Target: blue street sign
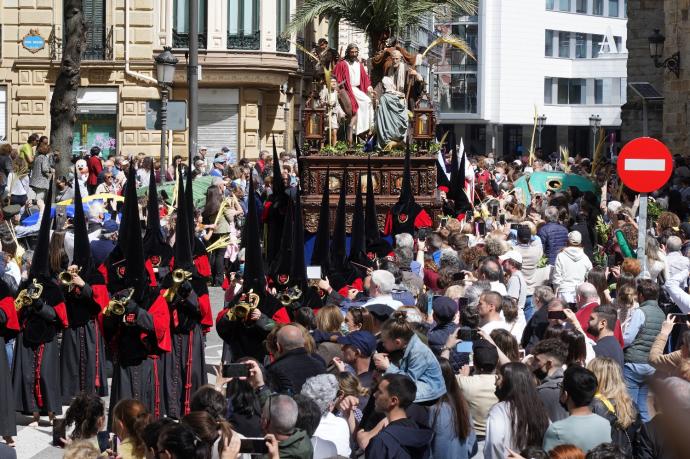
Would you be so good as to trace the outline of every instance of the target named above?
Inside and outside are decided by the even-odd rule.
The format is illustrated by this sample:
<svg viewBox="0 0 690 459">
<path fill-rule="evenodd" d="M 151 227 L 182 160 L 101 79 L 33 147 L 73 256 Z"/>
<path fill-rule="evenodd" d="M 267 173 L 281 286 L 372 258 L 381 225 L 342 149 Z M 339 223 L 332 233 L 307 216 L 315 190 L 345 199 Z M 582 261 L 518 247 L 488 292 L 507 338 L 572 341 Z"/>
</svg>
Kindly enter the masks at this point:
<svg viewBox="0 0 690 459">
<path fill-rule="evenodd" d="M 45 47 L 45 39 L 39 35 L 27 35 L 23 38 L 22 43 L 23 47 L 31 52 L 37 52 Z"/>
</svg>

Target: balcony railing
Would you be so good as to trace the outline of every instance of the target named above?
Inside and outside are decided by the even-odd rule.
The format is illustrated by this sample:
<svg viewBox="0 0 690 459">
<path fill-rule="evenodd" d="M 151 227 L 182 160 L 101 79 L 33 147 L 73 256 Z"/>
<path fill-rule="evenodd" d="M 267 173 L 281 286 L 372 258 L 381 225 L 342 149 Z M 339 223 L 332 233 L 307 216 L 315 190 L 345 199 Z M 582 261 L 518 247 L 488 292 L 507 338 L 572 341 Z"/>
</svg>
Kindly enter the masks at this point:
<svg viewBox="0 0 690 459">
<path fill-rule="evenodd" d="M 189 33 L 179 33 L 173 28 L 173 48 L 188 49 L 190 41 Z M 205 33 L 199 33 L 198 36 L 198 45 L 199 49 L 206 49 L 207 45 L 207 37 Z"/>
<path fill-rule="evenodd" d="M 281 36 L 277 36 L 279 37 L 276 37 L 276 50 L 279 52 L 289 52 L 290 50 L 290 44 L 289 40 Z"/>
<path fill-rule="evenodd" d="M 82 60 L 89 61 L 110 61 L 114 59 L 114 26 L 107 27 L 107 33 L 104 40 L 90 40 L 88 34 L 91 33 L 91 29 L 87 30 L 87 39 L 82 54 Z M 56 61 L 61 60 L 62 56 L 63 38 L 56 33 L 56 27 L 52 26 L 48 39 L 49 53 L 49 57 L 51 61 Z"/>
<path fill-rule="evenodd" d="M 49 56 L 51 61 L 61 60 L 62 50 L 62 42 L 61 38 L 56 33 L 56 27 L 52 26 L 50 35 L 48 39 L 49 47 Z"/>
<path fill-rule="evenodd" d="M 239 34 L 235 34 L 227 33 L 227 49 L 248 50 L 260 50 L 260 31 L 257 31 L 252 34 L 245 35 L 244 33 Z"/>
</svg>

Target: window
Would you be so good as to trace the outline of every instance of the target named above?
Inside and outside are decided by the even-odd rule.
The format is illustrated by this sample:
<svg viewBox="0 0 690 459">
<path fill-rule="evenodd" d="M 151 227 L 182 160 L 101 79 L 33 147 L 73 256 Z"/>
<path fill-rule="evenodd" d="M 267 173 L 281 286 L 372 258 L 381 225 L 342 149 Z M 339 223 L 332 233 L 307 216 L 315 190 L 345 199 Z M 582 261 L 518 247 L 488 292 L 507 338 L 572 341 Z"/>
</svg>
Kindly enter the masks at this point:
<svg viewBox="0 0 690 459">
<path fill-rule="evenodd" d="M 260 40 L 259 23 L 260 13 L 258 0 L 228 0 L 228 30 L 227 45 L 228 49 L 252 49 L 256 50 L 260 49 Z"/>
<path fill-rule="evenodd" d="M 603 104 L 603 80 L 599 79 L 595 79 L 594 82 L 594 103 L 597 104 Z"/>
<path fill-rule="evenodd" d="M 103 60 L 105 57 L 105 44 L 106 40 L 105 33 L 105 17 L 104 0 L 83 0 L 82 5 L 83 19 L 90 26 L 86 29 L 85 46 L 83 46 L 82 57 L 85 60 Z"/>
<path fill-rule="evenodd" d="M 579 13 L 586 14 L 587 12 L 588 0 L 577 0 L 576 3 L 576 12 Z"/>
<path fill-rule="evenodd" d="M 570 32 L 559 32 L 559 57 L 566 58 L 570 58 Z"/>
<path fill-rule="evenodd" d="M 276 48 L 278 51 L 287 52 L 290 50 L 290 42 L 281 36 L 286 26 L 290 20 L 290 0 L 276 0 Z"/>
<path fill-rule="evenodd" d="M 469 45 L 475 57 L 478 56 L 478 24 L 454 24 L 451 28 L 452 34 L 461 38 Z M 451 71 L 464 71 L 468 70 L 475 71 L 477 70 L 477 60 L 469 58 L 467 55 L 454 48 L 450 47 L 446 51 L 450 54 Z"/>
<path fill-rule="evenodd" d="M 553 55 L 553 45 L 554 31 L 550 30 L 546 30 L 545 33 L 545 56 L 548 57 L 552 57 Z"/>
<path fill-rule="evenodd" d="M 476 73 L 437 73 L 435 76 L 435 90 L 436 106 L 440 107 L 441 113 L 477 113 L 477 77 Z"/>
<path fill-rule="evenodd" d="M 544 83 L 544 103 L 547 104 L 552 104 L 553 102 L 552 103 L 553 78 L 545 78 Z"/>
<path fill-rule="evenodd" d="M 553 10 L 554 8 L 554 0 L 546 0 L 546 9 L 549 10 Z"/>
<path fill-rule="evenodd" d="M 627 8 L 627 0 L 623 0 L 623 12 L 624 18 L 626 18 L 628 17 Z"/>
<path fill-rule="evenodd" d="M 570 11 L 570 0 L 559 0 L 559 11 L 563 11 L 568 12 Z"/>
<path fill-rule="evenodd" d="M 591 14 L 602 16 L 603 14 L 604 0 L 593 0 L 593 13 Z"/>
<path fill-rule="evenodd" d="M 586 103 L 586 79 L 577 79 L 557 78 L 557 103 L 564 105 L 577 105 Z M 547 94 L 546 81 L 545 79 L 545 100 Z"/>
<path fill-rule="evenodd" d="M 608 13 L 609 17 L 618 17 L 619 15 L 619 0 L 609 0 L 608 5 L 609 3 L 609 9 Z"/>
<path fill-rule="evenodd" d="M 579 59 L 583 59 L 587 57 L 587 51 L 586 34 L 580 33 L 575 33 L 575 58 Z"/>
<path fill-rule="evenodd" d="M 618 53 L 622 53 L 623 52 L 622 37 L 618 36 L 614 36 L 614 42 Z"/>
<path fill-rule="evenodd" d="M 180 48 L 189 48 L 189 30 L 188 7 L 189 0 L 174 0 L 173 5 L 173 47 Z M 206 0 L 196 0 L 198 3 L 198 20 L 199 48 L 206 48 L 205 38 L 206 32 Z"/>
<path fill-rule="evenodd" d="M 592 39 L 591 37 L 592 43 L 592 58 L 597 58 L 599 55 L 601 49 L 602 43 L 604 39 L 603 35 L 592 35 Z"/>
</svg>

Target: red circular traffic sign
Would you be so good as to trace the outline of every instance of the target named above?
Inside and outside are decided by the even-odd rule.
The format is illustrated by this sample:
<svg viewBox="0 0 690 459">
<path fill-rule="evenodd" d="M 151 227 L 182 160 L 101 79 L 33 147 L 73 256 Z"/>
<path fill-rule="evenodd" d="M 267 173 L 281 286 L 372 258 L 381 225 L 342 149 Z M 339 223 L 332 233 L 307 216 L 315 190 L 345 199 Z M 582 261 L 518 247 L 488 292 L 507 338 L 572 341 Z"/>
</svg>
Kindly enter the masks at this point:
<svg viewBox="0 0 690 459">
<path fill-rule="evenodd" d="M 666 146 L 659 140 L 648 137 L 640 137 L 629 142 L 622 148 L 617 161 L 617 172 L 623 183 L 631 189 L 640 193 L 646 193 L 655 191 L 663 187 L 669 179 L 672 173 L 673 167 L 672 155 Z"/>
</svg>

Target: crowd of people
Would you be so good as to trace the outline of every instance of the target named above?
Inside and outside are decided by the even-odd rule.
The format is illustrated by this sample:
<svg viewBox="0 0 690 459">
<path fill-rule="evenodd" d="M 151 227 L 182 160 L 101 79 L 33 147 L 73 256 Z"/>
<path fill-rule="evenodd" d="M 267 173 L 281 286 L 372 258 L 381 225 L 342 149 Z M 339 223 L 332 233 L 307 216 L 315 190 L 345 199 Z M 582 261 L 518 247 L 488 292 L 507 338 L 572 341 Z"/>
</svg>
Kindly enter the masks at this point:
<svg viewBox="0 0 690 459">
<path fill-rule="evenodd" d="M 0 231 L 4 265 L 0 271 L 0 364 L 0 457 L 11 452 L 16 434 L 15 412 L 31 416 L 30 423 L 51 422 L 67 457 L 178 458 L 233 458 L 253 453 L 275 458 L 589 458 L 689 458 L 687 426 L 690 403 L 690 326 L 688 194 L 690 167 L 678 156 L 670 184 L 656 193 L 646 236 L 646 262 L 638 261 L 638 195 L 619 184 L 611 165 L 582 159 L 519 158 L 511 163 L 457 152 L 442 156 L 437 171 L 441 213 L 419 207 L 413 194 L 408 149 L 398 200 L 379 227 L 371 168 L 357 176 L 340 175 L 340 186 L 331 190 L 331 175 L 324 176 L 321 212 L 313 244 L 306 244 L 300 194 L 300 156 L 262 152 L 258 161 L 229 165 L 228 150 L 209 155 L 205 148 L 189 161 L 177 156 L 164 174 L 151 158 L 102 157 L 97 147 L 76 162 L 73 176 L 53 178 L 49 144 L 33 134 L 18 153 L 0 146 L 6 199 Z M 587 178 L 593 189 L 547 185 L 544 193 L 531 180 L 541 171 L 561 171 Z M 214 385 L 209 385 L 205 365 L 205 335 L 214 327 L 225 345 Z M 223 310 L 214 318 L 207 290 L 215 285 L 225 290 Z M 203 205 L 194 203 L 192 189 L 210 174 Z M 330 191 L 340 193 L 332 232 L 330 228 Z M 164 180 L 176 181 L 172 195 L 157 191 Z M 349 180 L 357 196 L 348 209 L 346 191 Z M 347 212 L 353 213 L 348 245 L 345 226 Z M 71 200 L 64 217 L 55 202 Z M 518 183 L 526 178 L 528 194 Z"/>
</svg>

